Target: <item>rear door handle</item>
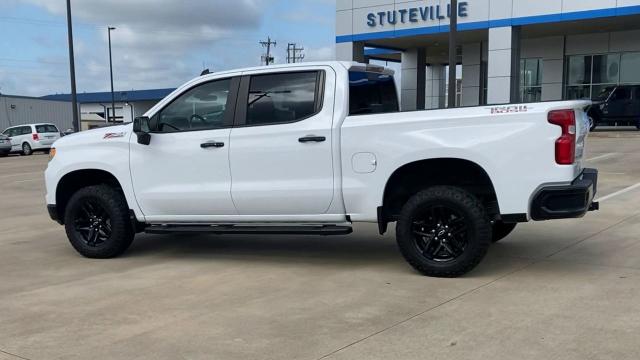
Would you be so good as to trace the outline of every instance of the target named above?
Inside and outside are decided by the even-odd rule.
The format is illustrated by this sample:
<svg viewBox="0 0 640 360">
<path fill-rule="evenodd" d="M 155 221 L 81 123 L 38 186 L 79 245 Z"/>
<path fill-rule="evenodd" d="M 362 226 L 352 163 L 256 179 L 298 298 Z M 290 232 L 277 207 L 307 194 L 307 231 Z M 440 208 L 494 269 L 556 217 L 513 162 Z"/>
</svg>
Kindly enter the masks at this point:
<svg viewBox="0 0 640 360">
<path fill-rule="evenodd" d="M 220 148 L 224 147 L 225 144 L 222 142 L 205 142 L 200 145 L 200 147 L 204 149 L 209 148 Z"/>
<path fill-rule="evenodd" d="M 326 137 L 322 136 L 307 136 L 299 138 L 299 142 L 301 143 L 316 142 L 322 142 L 326 141 Z"/>
</svg>

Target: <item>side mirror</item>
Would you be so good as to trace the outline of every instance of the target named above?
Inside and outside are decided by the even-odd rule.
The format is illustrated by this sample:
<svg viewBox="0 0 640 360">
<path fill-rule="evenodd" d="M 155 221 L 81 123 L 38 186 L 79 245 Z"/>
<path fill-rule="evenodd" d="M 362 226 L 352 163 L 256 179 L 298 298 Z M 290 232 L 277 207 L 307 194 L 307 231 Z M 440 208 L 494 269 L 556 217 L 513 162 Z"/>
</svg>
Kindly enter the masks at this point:
<svg viewBox="0 0 640 360">
<path fill-rule="evenodd" d="M 133 131 L 137 136 L 137 143 L 144 145 L 149 145 L 151 140 L 151 134 L 149 133 L 150 129 L 149 124 L 149 117 L 139 117 L 134 119 L 133 126 Z"/>
</svg>

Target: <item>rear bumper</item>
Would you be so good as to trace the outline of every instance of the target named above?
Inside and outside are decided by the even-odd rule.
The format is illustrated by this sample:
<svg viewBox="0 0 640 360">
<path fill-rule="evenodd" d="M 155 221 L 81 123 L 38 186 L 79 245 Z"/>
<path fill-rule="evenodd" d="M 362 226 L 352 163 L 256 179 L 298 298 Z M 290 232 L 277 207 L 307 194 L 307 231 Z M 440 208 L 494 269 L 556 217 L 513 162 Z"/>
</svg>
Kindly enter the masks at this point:
<svg viewBox="0 0 640 360">
<path fill-rule="evenodd" d="M 543 220 L 570 218 L 578 218 L 583 216 L 589 211 L 599 210 L 599 203 L 593 202 L 597 189 L 598 170 L 594 169 L 584 169 L 583 173 L 569 185 L 557 186 L 549 186 L 541 188 L 534 197 L 531 207 L 531 218 L 536 221 Z"/>
</svg>

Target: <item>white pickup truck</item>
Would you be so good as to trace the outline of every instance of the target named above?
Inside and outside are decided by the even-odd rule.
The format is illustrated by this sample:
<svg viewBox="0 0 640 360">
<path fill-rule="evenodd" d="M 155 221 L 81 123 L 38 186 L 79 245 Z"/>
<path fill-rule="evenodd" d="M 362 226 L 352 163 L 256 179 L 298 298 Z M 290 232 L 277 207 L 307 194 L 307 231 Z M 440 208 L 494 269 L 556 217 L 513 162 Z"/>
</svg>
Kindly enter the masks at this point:
<svg viewBox="0 0 640 360">
<path fill-rule="evenodd" d="M 508 235 L 518 222 L 579 217 L 599 206 L 593 200 L 596 190 L 597 170 L 583 168 L 583 155 L 588 126 L 584 102 L 572 101 L 401 112 L 392 71 L 381 67 L 347 62 L 323 62 L 238 70 L 200 76 L 179 88 L 131 124 L 103 128 L 66 136 L 55 143 L 46 173 L 47 205 L 50 216 L 64 226 L 72 246 L 85 257 L 112 258 L 126 251 L 137 232 L 161 233 L 198 232 L 210 233 L 339 235 L 350 233 L 355 222 L 377 223 L 381 235 L 389 223 L 396 222 L 396 238 L 402 254 L 415 269 L 429 276 L 454 277 L 467 273 L 479 263 L 492 243 Z"/>
</svg>

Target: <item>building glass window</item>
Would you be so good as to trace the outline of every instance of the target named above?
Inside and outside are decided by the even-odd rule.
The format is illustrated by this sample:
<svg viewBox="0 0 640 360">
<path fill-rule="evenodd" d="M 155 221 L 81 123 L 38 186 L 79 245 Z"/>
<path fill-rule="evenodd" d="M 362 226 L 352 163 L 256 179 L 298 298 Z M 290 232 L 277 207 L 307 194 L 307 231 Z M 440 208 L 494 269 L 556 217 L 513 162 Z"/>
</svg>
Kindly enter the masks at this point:
<svg viewBox="0 0 640 360">
<path fill-rule="evenodd" d="M 542 60 L 538 58 L 534 58 L 530 59 L 521 59 L 520 66 L 520 100 L 523 102 L 537 102 L 541 101 L 542 89 Z"/>
<path fill-rule="evenodd" d="M 613 86 L 630 81 L 635 83 L 640 79 L 634 80 L 633 73 L 639 71 L 633 68 L 640 65 L 640 56 L 636 53 L 623 54 L 616 53 L 612 54 L 568 56 L 566 64 L 567 70 L 567 82 L 565 90 L 565 99 L 595 99 L 606 89 Z"/>
<path fill-rule="evenodd" d="M 626 84 L 640 84 L 640 53 L 636 52 L 637 53 L 626 53 L 622 54 L 621 59 L 621 78 L 620 82 Z"/>
</svg>

